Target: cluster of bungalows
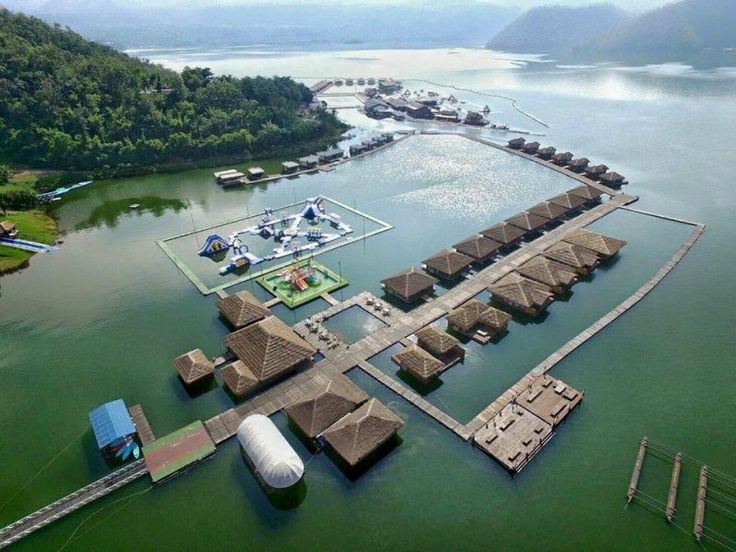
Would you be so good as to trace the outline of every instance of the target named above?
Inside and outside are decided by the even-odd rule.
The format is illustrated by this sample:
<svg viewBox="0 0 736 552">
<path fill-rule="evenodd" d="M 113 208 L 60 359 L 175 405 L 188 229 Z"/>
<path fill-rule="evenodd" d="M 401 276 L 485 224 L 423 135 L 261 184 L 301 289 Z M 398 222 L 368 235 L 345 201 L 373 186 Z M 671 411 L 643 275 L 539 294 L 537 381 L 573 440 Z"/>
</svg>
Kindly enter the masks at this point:
<svg viewBox="0 0 736 552">
<path fill-rule="evenodd" d="M 350 469 L 363 467 L 376 458 L 404 424 L 403 420 L 376 398 L 369 398 L 367 394 L 344 375 L 336 375 L 331 381 L 314 389 L 284 409 L 291 423 L 297 427 L 300 433 L 314 445 L 326 445 L 331 453 L 335 454 L 342 467 Z"/>
<path fill-rule="evenodd" d="M 423 385 L 429 384 L 443 372 L 464 359 L 465 351 L 456 338 L 433 325 L 418 330 L 415 334 L 417 344 L 405 348 L 392 356 L 392 360 L 399 366 L 402 371 L 408 374 L 418 382 Z"/>
<path fill-rule="evenodd" d="M 537 377 L 530 376 L 524 385 L 518 384 L 512 387 L 507 393 L 511 394 L 506 405 L 473 435 L 473 444 L 488 454 L 511 473 L 519 473 L 553 436 L 555 430 L 580 403 L 583 398 L 583 393 L 569 386 L 562 381 L 545 374 Z"/>
<path fill-rule="evenodd" d="M 349 152 L 351 157 L 366 153 L 389 143 L 393 142 L 395 136 L 391 133 L 382 133 L 382 134 L 364 141 L 359 144 L 354 144 L 349 147 Z"/>
<path fill-rule="evenodd" d="M 590 159 L 583 157 L 575 158 L 571 152 L 557 152 L 556 148 L 549 146 L 544 148 L 537 142 L 527 142 L 524 138 L 518 137 L 509 141 L 507 147 L 544 160 L 579 174 L 583 174 L 588 178 L 594 181 L 599 181 L 606 186 L 617 188 L 629 182 L 619 173 L 611 171 L 605 164 L 590 165 Z"/>
<path fill-rule="evenodd" d="M 247 182 L 251 182 L 263 179 L 266 175 L 265 171 L 260 167 L 251 167 L 244 173 L 234 169 L 230 169 L 213 173 L 213 175 L 217 183 L 224 187 L 231 187 L 243 185 Z"/>
</svg>

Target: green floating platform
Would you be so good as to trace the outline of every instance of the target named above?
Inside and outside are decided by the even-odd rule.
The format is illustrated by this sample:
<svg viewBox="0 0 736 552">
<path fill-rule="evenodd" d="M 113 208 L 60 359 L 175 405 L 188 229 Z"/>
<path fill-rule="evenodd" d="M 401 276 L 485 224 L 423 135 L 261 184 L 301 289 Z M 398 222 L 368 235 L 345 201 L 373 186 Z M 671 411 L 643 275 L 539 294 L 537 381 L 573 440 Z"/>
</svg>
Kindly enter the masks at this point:
<svg viewBox="0 0 736 552">
<path fill-rule="evenodd" d="M 215 452 L 215 446 L 201 421 L 196 421 L 170 434 L 143 446 L 143 453 L 146 465 L 153 482 L 159 483 L 171 477 L 193 465 L 200 462 Z"/>
<path fill-rule="evenodd" d="M 348 280 L 324 266 L 310 259 L 297 262 L 287 267 L 272 271 L 255 279 L 259 284 L 289 307 L 293 309 L 320 297 L 324 294 L 348 285 Z M 302 278 L 300 283 L 303 289 L 298 289 L 290 283 L 287 274 L 297 269 L 302 272 L 313 272 L 314 278 Z"/>
</svg>

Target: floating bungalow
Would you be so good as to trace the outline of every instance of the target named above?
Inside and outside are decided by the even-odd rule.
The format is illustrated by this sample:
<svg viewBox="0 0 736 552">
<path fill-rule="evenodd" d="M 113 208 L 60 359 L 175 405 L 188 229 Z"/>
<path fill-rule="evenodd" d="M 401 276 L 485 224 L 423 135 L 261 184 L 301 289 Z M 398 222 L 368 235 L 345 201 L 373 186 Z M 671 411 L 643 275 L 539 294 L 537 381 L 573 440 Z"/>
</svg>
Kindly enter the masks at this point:
<svg viewBox="0 0 736 552">
<path fill-rule="evenodd" d="M 413 118 L 418 119 L 433 119 L 434 115 L 430 107 L 422 104 L 411 102 L 407 108 L 406 113 Z"/>
<path fill-rule="evenodd" d="M 140 453 L 135 439 L 136 429 L 133 420 L 125 403 L 121 398 L 106 403 L 89 412 L 89 419 L 99 450 L 103 457 L 109 460 L 126 461 L 132 456 L 137 459 Z"/>
<path fill-rule="evenodd" d="M 404 421 L 379 401 L 373 398 L 355 411 L 343 418 L 323 433 L 323 437 L 329 446 L 348 464 L 354 467 L 385 443 L 404 425 Z"/>
<path fill-rule="evenodd" d="M 438 283 L 437 279 L 422 272 L 417 271 L 413 268 L 403 273 L 388 278 L 381 281 L 381 286 L 385 292 L 396 297 L 405 303 L 409 304 L 413 303 L 422 297 L 431 293 L 434 289 L 434 285 Z"/>
<path fill-rule="evenodd" d="M 615 255 L 626 245 L 626 241 L 614 238 L 581 228 L 566 235 L 563 239 L 563 241 L 591 250 L 602 259 L 607 259 Z"/>
<path fill-rule="evenodd" d="M 215 445 L 201 421 L 196 421 L 170 434 L 155 440 L 143 446 L 143 454 L 147 470 L 154 484 L 160 484 L 182 473 L 211 456 L 215 453 Z"/>
<path fill-rule="evenodd" d="M 518 137 L 508 141 L 507 147 L 519 150 L 525 145 L 526 141 L 524 138 Z"/>
<path fill-rule="evenodd" d="M 235 294 L 227 296 L 217 301 L 216 306 L 221 314 L 233 328 L 238 329 L 242 328 L 259 321 L 271 315 L 270 311 L 253 295 L 249 292 L 244 290 Z"/>
<path fill-rule="evenodd" d="M 378 85 L 379 91 L 384 94 L 392 94 L 401 90 L 402 86 L 400 82 L 393 79 L 378 79 Z"/>
<path fill-rule="evenodd" d="M 464 120 L 464 124 L 474 126 L 484 126 L 488 125 L 488 121 L 484 118 L 482 114 L 474 111 L 469 111 L 466 115 Z"/>
<path fill-rule="evenodd" d="M 331 148 L 331 149 L 320 152 L 318 152 L 317 156 L 320 164 L 324 164 L 334 162 L 339 160 L 344 157 L 344 152 L 339 148 Z"/>
<path fill-rule="evenodd" d="M 493 240 L 501 244 L 505 248 L 509 248 L 517 245 L 524 238 L 526 231 L 516 226 L 510 224 L 506 222 L 501 222 L 485 230 L 481 231 L 481 235 L 486 238 Z"/>
<path fill-rule="evenodd" d="M 235 171 L 233 172 L 228 172 L 224 174 L 217 178 L 218 183 L 225 187 L 234 186 L 243 184 L 246 176 L 243 172 Z"/>
<path fill-rule="evenodd" d="M 10 238 L 12 239 L 18 236 L 18 231 L 15 223 L 8 221 L 0 221 L 0 238 Z"/>
<path fill-rule="evenodd" d="M 284 409 L 288 417 L 307 438 L 314 439 L 344 416 L 353 411 L 368 400 L 368 395 L 344 375 L 339 374 L 329 382 L 311 391 Z"/>
<path fill-rule="evenodd" d="M 292 329 L 275 316 L 270 316 L 260 321 L 249 325 L 226 336 L 225 343 L 228 348 L 243 364 L 234 369 L 248 377 L 253 376 L 259 385 L 269 382 L 311 361 L 316 351 L 313 347 L 296 334 Z"/>
<path fill-rule="evenodd" d="M 415 102 L 420 104 L 425 105 L 431 108 L 437 107 L 438 103 L 437 97 L 427 96 L 416 98 Z"/>
<path fill-rule="evenodd" d="M 241 360 L 237 360 L 219 370 L 224 384 L 231 394 L 237 398 L 240 399 L 259 386 L 259 381 L 246 365 Z"/>
<path fill-rule="evenodd" d="M 598 180 L 600 176 L 608 171 L 609 167 L 604 164 L 600 164 L 598 165 L 588 166 L 585 170 L 585 175 L 589 178 L 594 180 Z"/>
<path fill-rule="evenodd" d="M 206 356 L 201 349 L 197 348 L 178 357 L 174 360 L 174 364 L 179 376 L 186 386 L 194 386 L 211 379 L 214 375 L 214 365 Z"/>
<path fill-rule="evenodd" d="M 551 221 L 549 220 L 529 212 L 522 212 L 505 220 L 507 224 L 515 226 L 524 230 L 528 233 L 535 232 L 539 232 Z"/>
<path fill-rule="evenodd" d="M 268 491 L 288 488 L 298 483 L 304 474 L 304 465 L 301 459 L 275 425 L 268 417 L 260 414 L 253 414 L 244 419 L 238 427 L 236 435 L 244 456 L 256 476 Z"/>
<path fill-rule="evenodd" d="M 552 158 L 553 163 L 559 166 L 566 166 L 573 158 L 573 154 L 569 152 L 563 152 L 561 153 L 556 153 Z"/>
<path fill-rule="evenodd" d="M 469 257 L 475 262 L 482 265 L 487 263 L 495 255 L 496 255 L 503 246 L 502 244 L 494 240 L 481 236 L 474 236 L 453 245 L 453 248 L 460 253 Z"/>
<path fill-rule="evenodd" d="M 418 330 L 415 334 L 418 346 L 443 362 L 445 370 L 464 359 L 465 351 L 457 339 L 446 332 L 441 330 L 434 325 L 430 325 Z"/>
<path fill-rule="evenodd" d="M 252 167 L 247 170 L 247 175 L 248 179 L 252 181 L 261 179 L 266 176 L 265 170 L 260 167 Z"/>
<path fill-rule="evenodd" d="M 380 109 L 384 114 L 388 107 L 387 103 L 380 99 L 374 98 L 370 98 L 364 102 L 363 106 L 363 110 L 366 115 L 370 117 L 377 118 L 386 118 L 377 116 Z M 390 116 L 390 111 L 388 111 L 388 112 Z"/>
<path fill-rule="evenodd" d="M 292 174 L 298 172 L 300 167 L 299 163 L 291 161 L 282 162 L 281 167 L 282 167 L 281 172 L 283 174 Z"/>
<path fill-rule="evenodd" d="M 464 273 L 473 262 L 472 258 L 456 251 L 449 250 L 445 250 L 423 261 L 423 267 L 428 273 L 448 280 L 456 280 Z"/>
<path fill-rule="evenodd" d="M 597 267 L 600 261 L 599 257 L 591 250 L 584 247 L 561 241 L 551 247 L 544 252 L 543 256 L 549 259 L 570 267 L 579 275 L 586 276 Z"/>
<path fill-rule="evenodd" d="M 519 394 L 516 402 L 524 408 L 553 427 L 558 426 L 581 402 L 584 394 L 568 385 L 563 381 L 544 374 L 538 378 Z"/>
<path fill-rule="evenodd" d="M 533 141 L 535 142 L 528 142 L 521 146 L 521 150 L 525 153 L 532 155 L 536 154 L 540 146 L 539 142 Z"/>
<path fill-rule="evenodd" d="M 400 98 L 388 98 L 384 101 L 390 108 L 396 111 L 402 112 L 406 112 L 408 109 L 410 104 L 405 99 L 398 97 Z"/>
<path fill-rule="evenodd" d="M 451 122 L 459 122 L 459 116 L 457 111 L 451 108 L 444 107 L 439 109 L 435 110 L 434 115 L 435 119 L 442 121 Z"/>
<path fill-rule="evenodd" d="M 472 299 L 449 313 L 447 317 L 448 328 L 472 339 L 482 344 L 489 342 L 495 335 L 505 332 L 512 317 L 507 313 L 474 299 Z"/>
<path fill-rule="evenodd" d="M 572 214 L 580 209 L 589 202 L 578 195 L 573 195 L 569 193 L 562 193 L 547 200 L 548 202 L 562 207 L 567 209 L 568 213 Z"/>
<path fill-rule="evenodd" d="M 548 220 L 549 221 L 556 221 L 561 219 L 568 213 L 568 209 L 560 205 L 547 202 L 542 202 L 528 209 L 527 212 L 531 214 Z"/>
<path fill-rule="evenodd" d="M 365 142 L 359 144 L 349 145 L 349 153 L 351 157 L 361 154 L 366 152 L 369 148 Z"/>
<path fill-rule="evenodd" d="M 599 202 L 604 193 L 600 190 L 592 186 L 586 185 L 582 185 L 567 191 L 567 193 L 571 195 L 580 197 L 584 199 L 589 203 Z"/>
<path fill-rule="evenodd" d="M 554 294 L 548 286 L 523 277 L 515 273 L 510 273 L 489 287 L 492 294 L 493 299 L 531 317 L 535 317 L 541 314 L 554 300 Z"/>
<path fill-rule="evenodd" d="M 556 152 L 556 148 L 551 146 L 538 149 L 537 154 L 538 157 L 545 160 L 549 160 L 552 159 Z"/>
<path fill-rule="evenodd" d="M 576 158 L 569 161 L 568 166 L 571 170 L 578 173 L 582 173 L 587 167 L 589 163 L 588 159 L 584 157 L 580 158 Z"/>
<path fill-rule="evenodd" d="M 607 172 L 599 176 L 599 180 L 604 184 L 610 187 L 620 187 L 620 186 L 628 183 L 625 178 L 625 177 L 615 172 Z"/>
<path fill-rule="evenodd" d="M 230 174 L 237 173 L 239 172 L 235 169 L 226 169 L 228 170 L 218 171 L 213 173 L 214 178 L 219 182 L 223 177 L 225 177 Z"/>
<path fill-rule="evenodd" d="M 304 170 L 316 168 L 319 163 L 319 158 L 315 155 L 309 155 L 311 156 L 306 156 L 298 158 L 299 169 Z"/>
<path fill-rule="evenodd" d="M 536 256 L 531 259 L 519 267 L 516 272 L 524 277 L 548 286 L 555 294 L 563 294 L 573 285 L 578 281 L 578 276 L 572 268 L 542 256 Z"/>
<path fill-rule="evenodd" d="M 446 367 L 445 363 L 422 348 L 415 345 L 406 348 L 393 355 L 392 359 L 403 371 L 407 372 L 425 385 L 440 374 Z"/>
</svg>

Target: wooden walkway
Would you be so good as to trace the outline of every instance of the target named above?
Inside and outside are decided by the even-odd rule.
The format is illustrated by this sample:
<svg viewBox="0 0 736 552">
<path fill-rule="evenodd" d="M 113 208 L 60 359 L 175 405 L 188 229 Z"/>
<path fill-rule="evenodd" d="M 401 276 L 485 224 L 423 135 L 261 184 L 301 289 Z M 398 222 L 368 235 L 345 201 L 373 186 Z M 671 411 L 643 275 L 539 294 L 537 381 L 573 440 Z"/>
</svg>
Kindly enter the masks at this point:
<svg viewBox="0 0 736 552">
<path fill-rule="evenodd" d="M 155 434 L 154 434 L 141 405 L 139 404 L 134 404 L 128 409 L 136 427 L 142 445 L 146 445 L 155 440 Z"/>
</svg>

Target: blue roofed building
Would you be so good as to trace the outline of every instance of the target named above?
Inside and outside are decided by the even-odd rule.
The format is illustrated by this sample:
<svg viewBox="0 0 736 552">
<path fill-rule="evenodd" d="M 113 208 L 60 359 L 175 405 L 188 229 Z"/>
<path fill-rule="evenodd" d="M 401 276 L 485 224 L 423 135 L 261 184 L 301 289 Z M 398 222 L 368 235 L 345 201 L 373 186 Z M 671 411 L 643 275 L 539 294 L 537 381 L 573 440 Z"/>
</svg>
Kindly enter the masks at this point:
<svg viewBox="0 0 736 552">
<path fill-rule="evenodd" d="M 131 416 L 123 400 L 119 399 L 104 404 L 93 410 L 88 414 L 98 447 L 104 456 L 126 460 L 132 455 L 137 458 L 140 453 L 135 439 L 136 429 Z"/>
</svg>

